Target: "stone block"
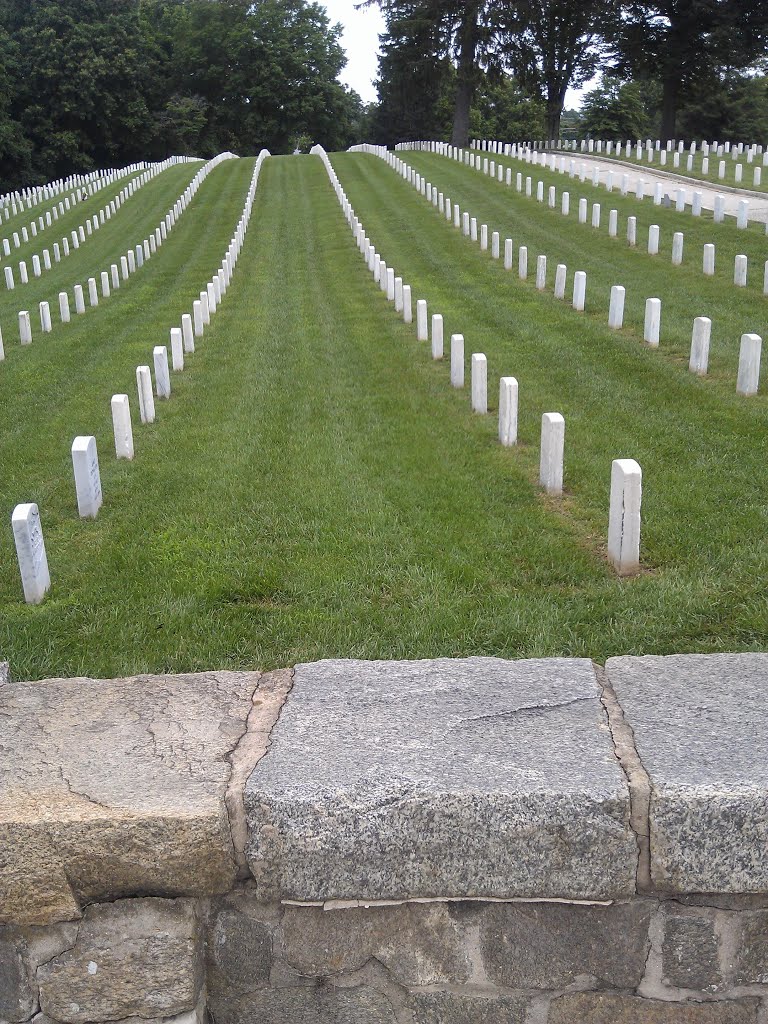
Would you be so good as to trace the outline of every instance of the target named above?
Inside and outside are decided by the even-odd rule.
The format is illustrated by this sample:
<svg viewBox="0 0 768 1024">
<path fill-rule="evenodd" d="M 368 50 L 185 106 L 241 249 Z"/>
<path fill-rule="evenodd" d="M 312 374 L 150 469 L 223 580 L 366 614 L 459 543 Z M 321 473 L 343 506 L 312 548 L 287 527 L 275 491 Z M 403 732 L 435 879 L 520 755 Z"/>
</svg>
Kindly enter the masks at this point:
<svg viewBox="0 0 768 1024">
<path fill-rule="evenodd" d="M 36 990 L 29 975 L 27 963 L 27 945 L 21 933 L 17 930 L 0 928 L 0 1020 L 15 1024 L 29 1019 L 36 1009 Z"/>
<path fill-rule="evenodd" d="M 554 999 L 550 1005 L 548 1024 L 645 1024 L 757 1024 L 757 1000 L 729 1001 L 704 1003 L 692 1002 L 672 1002 L 649 1000 L 633 996 L 596 993 L 580 993 L 567 995 Z"/>
<path fill-rule="evenodd" d="M 496 904 L 483 907 L 480 932 L 482 957 L 488 975 L 495 984 L 509 988 L 558 989 L 575 983 L 580 976 L 592 975 L 601 987 L 635 988 L 643 978 L 649 946 L 648 931 L 653 906 L 643 900 L 607 907 L 581 906 L 558 904 Z"/>
<path fill-rule="evenodd" d="M 0 687 L 0 718 L 15 723 L 0 751 L 0 923 L 41 924 L 78 918 L 80 902 L 112 900 L 138 892 L 163 896 L 208 895 L 229 890 L 236 872 L 231 830 L 224 800 L 231 773 L 227 758 L 242 738 L 260 678 L 258 674 L 224 672 L 109 680 L 72 679 L 16 682 Z"/>
<path fill-rule="evenodd" d="M 119 1020 L 129 1017 L 166 1017 L 193 1010 L 197 1004 L 203 981 L 201 929 L 194 902 L 190 900 L 165 900 L 149 898 L 124 900 L 111 904 L 93 905 L 87 908 L 73 948 L 59 955 L 38 969 L 41 1011 L 62 1024 L 84 1024 L 91 1021 Z"/>
<path fill-rule="evenodd" d="M 270 905 L 259 905 L 243 889 L 215 902 L 209 919 L 206 944 L 208 964 L 207 977 L 211 1010 L 217 1019 L 239 996 L 263 987 L 269 987 L 272 964 L 273 935 L 275 923 L 264 912 Z"/>
<path fill-rule="evenodd" d="M 337 989 L 329 987 L 303 988 L 299 987 L 256 992 L 245 996 L 226 1012 L 216 1014 L 216 1024 L 398 1024 L 392 1005 L 384 995 L 371 988 Z"/>
<path fill-rule="evenodd" d="M 742 938 L 734 970 L 733 982 L 738 985 L 768 984 L 768 910 L 764 910 L 742 915 Z"/>
<path fill-rule="evenodd" d="M 508 661 L 491 658 L 397 662 L 330 661 L 296 667 L 292 694 L 272 735 L 270 751 L 249 777 L 245 798 L 249 836 L 246 856 L 262 897 L 317 901 L 340 899 L 403 899 L 411 897 L 548 897 L 604 900 L 633 893 L 638 846 L 629 827 L 628 795 L 600 702 L 600 690 L 590 661 L 579 659 Z"/>
<path fill-rule="evenodd" d="M 662 947 L 662 967 L 663 983 L 674 987 L 704 991 L 715 991 L 723 984 L 719 966 L 719 941 L 714 929 L 715 920 L 714 915 L 693 911 L 686 912 L 681 909 L 667 909 Z"/>
<path fill-rule="evenodd" d="M 606 671 L 633 732 L 639 756 L 650 778 L 650 836 L 652 881 L 662 890 L 675 893 L 768 893 L 768 859 L 765 854 L 768 831 L 768 653 L 739 654 L 626 657 L 608 659 Z"/>
<path fill-rule="evenodd" d="M 525 1024 L 530 1001 L 524 996 L 495 994 L 488 996 L 450 992 L 413 993 L 410 1002 L 410 1007 L 413 1014 L 414 1024 Z"/>
<path fill-rule="evenodd" d="M 282 921 L 283 954 L 288 963 L 302 975 L 327 976 L 361 969 L 372 957 L 382 963 L 400 984 L 412 986 L 458 984 L 468 981 L 472 973 L 470 958 L 462 946 L 460 924 L 447 903 L 431 903 L 396 906 L 325 910 L 321 908 L 287 907 Z"/>
</svg>

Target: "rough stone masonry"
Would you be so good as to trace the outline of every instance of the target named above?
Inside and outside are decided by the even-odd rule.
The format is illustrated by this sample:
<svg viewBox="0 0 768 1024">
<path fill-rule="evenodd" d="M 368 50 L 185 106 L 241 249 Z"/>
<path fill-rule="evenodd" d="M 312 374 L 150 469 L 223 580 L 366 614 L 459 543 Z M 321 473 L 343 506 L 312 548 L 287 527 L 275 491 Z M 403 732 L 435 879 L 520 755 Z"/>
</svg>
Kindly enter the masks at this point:
<svg viewBox="0 0 768 1024">
<path fill-rule="evenodd" d="M 271 673 L 222 672 L 112 680 L 73 679 L 14 682 L 0 665 L 0 1023 L 103 1024 L 107 1021 L 254 1024 L 768 1024 L 768 654 L 613 658 L 602 668 L 584 659 L 505 660 L 486 658 L 400 662 L 327 661 Z"/>
</svg>

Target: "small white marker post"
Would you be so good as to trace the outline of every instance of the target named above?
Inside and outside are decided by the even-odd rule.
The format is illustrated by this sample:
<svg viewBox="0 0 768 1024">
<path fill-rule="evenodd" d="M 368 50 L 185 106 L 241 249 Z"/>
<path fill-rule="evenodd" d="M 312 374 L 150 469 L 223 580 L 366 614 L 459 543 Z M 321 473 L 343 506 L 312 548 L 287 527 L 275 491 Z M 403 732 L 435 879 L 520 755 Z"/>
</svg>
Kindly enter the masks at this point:
<svg viewBox="0 0 768 1024">
<path fill-rule="evenodd" d="M 405 323 L 412 323 L 412 306 L 411 289 L 410 285 L 404 284 L 403 287 L 403 319 Z"/>
<path fill-rule="evenodd" d="M 465 380 L 464 337 L 460 334 L 451 335 L 450 344 L 450 360 L 451 364 L 450 375 L 450 383 L 455 388 L 463 388 Z"/>
<path fill-rule="evenodd" d="M 526 246 L 520 246 L 518 253 L 518 275 L 520 280 L 527 280 L 527 275 L 528 251 Z"/>
<path fill-rule="evenodd" d="M 681 265 L 683 260 L 684 236 L 682 232 L 675 232 L 673 236 L 672 255 L 672 263 L 675 267 Z"/>
<path fill-rule="evenodd" d="M 627 222 L 627 241 L 629 246 L 635 247 L 637 243 L 637 218 L 634 216 L 629 216 Z"/>
<path fill-rule="evenodd" d="M 547 259 L 546 255 L 539 255 L 537 259 L 536 288 L 540 291 L 545 290 L 546 286 L 547 264 Z"/>
<path fill-rule="evenodd" d="M 153 358 L 155 373 L 155 392 L 158 398 L 170 399 L 171 389 L 170 376 L 168 360 L 167 346 L 155 346 L 153 349 Z"/>
<path fill-rule="evenodd" d="M 748 333 L 742 335 L 741 340 L 737 384 L 737 393 L 749 396 L 757 393 L 759 384 L 762 339 L 758 334 Z"/>
<path fill-rule="evenodd" d="M 573 296 L 573 308 L 577 311 L 584 311 L 585 307 L 586 285 L 586 272 L 580 271 L 575 273 L 574 277 Z"/>
<path fill-rule="evenodd" d="M 98 292 L 95 278 L 91 278 L 88 280 L 89 302 L 91 307 L 95 307 L 99 305 Z"/>
<path fill-rule="evenodd" d="M 29 604 L 40 604 L 51 584 L 38 506 L 34 503 L 18 504 L 12 514 L 12 527 L 25 600 Z"/>
<path fill-rule="evenodd" d="M 46 300 L 39 303 L 39 311 L 42 333 L 50 333 L 52 330 L 51 316 L 49 303 Z"/>
<path fill-rule="evenodd" d="M 386 273 L 386 295 L 388 301 L 393 302 L 395 297 L 395 273 L 393 268 L 388 267 Z"/>
<path fill-rule="evenodd" d="M 431 341 L 432 357 L 435 361 L 443 358 L 443 318 L 441 314 L 433 314 L 432 319 Z"/>
<path fill-rule="evenodd" d="M 401 277 L 396 277 L 394 280 L 394 301 L 395 311 L 398 313 L 402 313 L 403 309 L 403 282 Z"/>
<path fill-rule="evenodd" d="M 559 264 L 556 269 L 554 292 L 554 297 L 558 299 L 564 299 L 566 286 L 567 274 L 567 265 Z"/>
<path fill-rule="evenodd" d="M 507 447 L 516 445 L 517 441 L 518 421 L 518 383 L 515 377 L 500 377 L 499 404 L 499 440 L 501 445 Z"/>
<path fill-rule="evenodd" d="M 657 255 L 659 251 L 659 240 L 660 230 L 658 225 L 652 225 L 649 227 L 648 246 L 648 253 L 651 255 Z"/>
<path fill-rule="evenodd" d="M 193 302 L 193 311 L 194 333 L 197 338 L 202 337 L 204 333 L 204 327 L 202 310 L 202 306 L 199 299 Z"/>
<path fill-rule="evenodd" d="M 711 320 L 706 317 L 698 317 L 694 319 L 691 348 L 689 363 L 689 370 L 702 377 L 707 374 L 711 331 Z"/>
<path fill-rule="evenodd" d="M 500 237 L 498 231 L 493 231 L 491 238 L 491 252 L 492 258 L 498 260 L 500 256 Z"/>
<path fill-rule="evenodd" d="M 703 273 L 708 276 L 713 276 L 715 272 L 715 248 L 714 244 L 705 244 L 703 248 Z"/>
<path fill-rule="evenodd" d="M 609 523 L 608 536 L 608 556 L 620 576 L 631 575 L 639 571 L 640 529 L 641 520 L 642 472 L 638 463 L 631 459 L 617 459 L 612 462 L 611 477 Z"/>
<path fill-rule="evenodd" d="M 120 275 L 118 267 L 116 264 L 112 264 L 110 270 L 112 285 L 113 290 L 118 290 L 120 287 Z"/>
<path fill-rule="evenodd" d="M 645 311 L 644 332 L 644 341 L 654 347 L 658 347 L 659 343 L 661 315 L 661 300 L 658 298 L 648 298 L 646 301 Z"/>
<path fill-rule="evenodd" d="M 120 459 L 132 460 L 134 456 L 134 447 L 129 399 L 127 395 L 112 395 L 111 406 L 116 457 Z"/>
<path fill-rule="evenodd" d="M 623 322 L 625 299 L 625 287 L 618 285 L 611 287 L 609 313 L 609 328 L 614 329 L 619 329 L 623 327 Z"/>
<path fill-rule="evenodd" d="M 139 402 L 140 419 L 143 424 L 149 423 L 153 423 L 155 419 L 155 409 L 151 375 L 149 366 L 138 366 L 136 370 L 137 390 Z"/>
<path fill-rule="evenodd" d="M 71 449 L 78 509 L 81 518 L 95 518 L 103 501 L 95 436 L 79 436 L 74 439 Z"/>
<path fill-rule="evenodd" d="M 735 257 L 734 272 L 734 284 L 739 287 L 746 287 L 747 281 L 748 259 L 746 255 L 738 255 Z"/>
<path fill-rule="evenodd" d="M 182 326 L 181 328 L 183 340 L 184 353 L 193 353 L 195 350 L 193 326 L 190 314 L 182 314 Z"/>
<path fill-rule="evenodd" d="M 181 372 L 184 368 L 184 352 L 182 332 L 180 328 L 174 328 L 170 330 L 170 340 L 172 359 L 172 365 L 174 372 Z"/>
<path fill-rule="evenodd" d="M 7 290 L 14 290 L 15 286 L 13 271 L 12 267 L 6 266 L 4 271 L 5 277 L 6 286 Z"/>
<path fill-rule="evenodd" d="M 541 434 L 540 461 L 540 484 L 549 494 L 558 495 L 562 493 L 563 481 L 564 436 L 565 424 L 563 416 L 558 413 L 546 413 L 542 415 Z"/>
<path fill-rule="evenodd" d="M 416 302 L 417 324 L 417 341 L 428 341 L 428 322 L 427 318 L 428 314 L 426 300 L 421 299 Z"/>
<path fill-rule="evenodd" d="M 473 412 L 480 414 L 486 414 L 488 410 L 487 403 L 487 360 L 485 355 L 481 353 L 474 353 L 471 357 L 471 407 Z"/>
<path fill-rule="evenodd" d="M 110 287 L 109 276 L 108 272 L 101 272 L 100 278 L 101 282 L 101 289 L 103 298 L 110 298 Z"/>
<path fill-rule="evenodd" d="M 20 311 L 18 315 L 19 323 L 19 332 L 21 345 L 28 345 L 32 343 L 32 333 L 30 315 L 29 311 Z"/>
<path fill-rule="evenodd" d="M 508 271 L 512 269 L 513 261 L 513 240 L 510 238 L 506 238 L 504 246 L 504 269 Z"/>
</svg>

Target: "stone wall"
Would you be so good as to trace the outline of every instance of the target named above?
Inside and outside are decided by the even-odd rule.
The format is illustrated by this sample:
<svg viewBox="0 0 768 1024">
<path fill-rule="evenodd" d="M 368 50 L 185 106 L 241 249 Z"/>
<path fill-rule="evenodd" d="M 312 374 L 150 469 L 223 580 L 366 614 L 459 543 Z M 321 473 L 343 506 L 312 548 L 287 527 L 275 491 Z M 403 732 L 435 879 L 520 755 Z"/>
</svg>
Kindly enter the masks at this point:
<svg viewBox="0 0 768 1024">
<path fill-rule="evenodd" d="M 276 673 L 217 673 L 104 681 L 80 679 L 16 683 L 0 670 L 0 1023 L 79 1024 L 173 1020 L 187 1024 L 572 1024 L 768 1024 L 768 654 L 611 659 L 604 669 L 574 658 L 525 661 L 323 662 Z"/>
</svg>

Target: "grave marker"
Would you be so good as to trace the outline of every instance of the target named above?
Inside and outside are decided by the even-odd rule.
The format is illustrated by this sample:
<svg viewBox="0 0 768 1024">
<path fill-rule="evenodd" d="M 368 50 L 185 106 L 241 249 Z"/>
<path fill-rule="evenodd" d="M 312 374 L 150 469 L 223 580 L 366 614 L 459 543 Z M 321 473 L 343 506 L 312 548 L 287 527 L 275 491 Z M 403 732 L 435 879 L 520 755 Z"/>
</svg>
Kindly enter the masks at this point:
<svg viewBox="0 0 768 1024">
<path fill-rule="evenodd" d="M 642 472 L 638 463 L 631 459 L 617 459 L 612 462 L 611 476 L 608 542 L 608 551 L 609 557 L 619 575 L 624 576 L 636 573 L 640 566 L 639 554 L 640 540 L 642 481 Z"/>
<path fill-rule="evenodd" d="M 443 316 L 435 313 L 432 317 L 432 329 L 431 333 L 432 343 L 432 356 L 433 360 L 441 360 L 443 357 L 443 349 L 444 345 L 443 338 Z"/>
<path fill-rule="evenodd" d="M 20 311 L 18 315 L 19 321 L 19 325 L 20 341 L 21 345 L 28 345 L 32 343 L 32 334 L 30 316 L 29 311 Z"/>
<path fill-rule="evenodd" d="M 12 527 L 25 600 L 29 604 L 40 604 L 51 584 L 38 506 L 34 502 L 16 505 L 12 514 Z"/>
<path fill-rule="evenodd" d="M 183 314 L 181 322 L 182 326 L 183 345 L 185 353 L 191 353 L 195 352 L 194 334 L 192 321 L 192 317 L 188 314 Z"/>
<path fill-rule="evenodd" d="M 103 501 L 95 436 L 79 436 L 74 439 L 71 450 L 78 509 L 78 513 L 81 518 L 96 518 Z"/>
<path fill-rule="evenodd" d="M 554 292 L 554 297 L 561 300 L 565 298 L 565 293 L 567 274 L 567 266 L 559 263 L 556 269 Z"/>
<path fill-rule="evenodd" d="M 741 338 L 737 384 L 737 393 L 748 396 L 758 393 L 761 353 L 761 336 L 751 333 L 745 333 Z"/>
<path fill-rule="evenodd" d="M 518 421 L 518 383 L 515 377 L 501 377 L 500 381 L 499 404 L 499 440 L 502 446 L 513 446 L 517 444 Z"/>
<path fill-rule="evenodd" d="M 39 311 L 42 333 L 51 333 L 52 329 L 51 316 L 49 303 L 46 301 L 41 301 L 39 305 Z"/>
<path fill-rule="evenodd" d="M 427 319 L 428 313 L 426 300 L 421 299 L 416 302 L 417 330 L 417 341 L 428 341 L 428 324 Z"/>
<path fill-rule="evenodd" d="M 487 405 L 487 360 L 485 355 L 481 353 L 474 353 L 471 357 L 471 407 L 473 412 L 480 414 L 486 414 L 488 410 Z"/>
<path fill-rule="evenodd" d="M 129 399 L 126 394 L 112 396 L 111 407 L 116 457 L 120 459 L 132 460 L 134 456 L 134 448 Z"/>
<path fill-rule="evenodd" d="M 136 368 L 137 391 L 139 402 L 140 419 L 143 424 L 153 423 L 155 419 L 155 409 L 150 368 L 146 364 Z"/>
<path fill-rule="evenodd" d="M 747 281 L 748 260 L 746 255 L 737 255 L 735 258 L 734 273 L 734 285 L 741 287 L 746 287 Z"/>
<path fill-rule="evenodd" d="M 620 329 L 623 325 L 623 320 L 625 300 L 625 287 L 618 285 L 611 287 L 609 313 L 609 327 L 612 329 Z"/>
<path fill-rule="evenodd" d="M 170 374 L 169 369 L 167 347 L 163 346 L 155 346 L 153 350 L 153 358 L 155 373 L 155 392 L 158 398 L 169 399 L 171 392 Z"/>
<path fill-rule="evenodd" d="M 564 434 L 565 426 L 563 415 L 557 413 L 546 413 L 542 415 L 541 432 L 540 461 L 539 482 L 549 495 L 562 495 L 563 479 Z"/>
<path fill-rule="evenodd" d="M 573 296 L 572 304 L 575 311 L 584 311 L 585 307 L 586 283 L 586 272 L 579 271 L 575 273 L 574 277 Z"/>
<path fill-rule="evenodd" d="M 450 346 L 450 357 L 451 361 L 450 378 L 451 385 L 455 388 L 463 388 L 465 377 L 464 352 L 464 337 L 460 334 L 451 335 Z"/>
<path fill-rule="evenodd" d="M 658 347 L 660 332 L 661 310 L 661 300 L 658 298 L 648 298 L 646 301 L 645 311 L 644 332 L 644 341 L 654 347 Z"/>
<path fill-rule="evenodd" d="M 705 244 L 703 248 L 703 273 L 708 276 L 713 276 L 715 272 L 715 248 L 714 244 Z"/>
<path fill-rule="evenodd" d="M 172 328 L 170 331 L 170 339 L 172 358 L 172 367 L 174 372 L 181 372 L 184 368 L 184 352 L 182 332 L 180 328 Z"/>
<path fill-rule="evenodd" d="M 96 281 L 93 277 L 88 280 L 89 300 L 91 307 L 96 307 L 99 303 Z"/>
<path fill-rule="evenodd" d="M 711 331 L 711 320 L 706 317 L 697 317 L 694 321 L 692 335 L 691 351 L 689 361 L 689 370 L 702 377 L 707 374 Z"/>
<path fill-rule="evenodd" d="M 74 286 L 75 310 L 78 315 L 85 313 L 85 308 L 84 295 L 82 286 L 78 284 Z"/>
</svg>

